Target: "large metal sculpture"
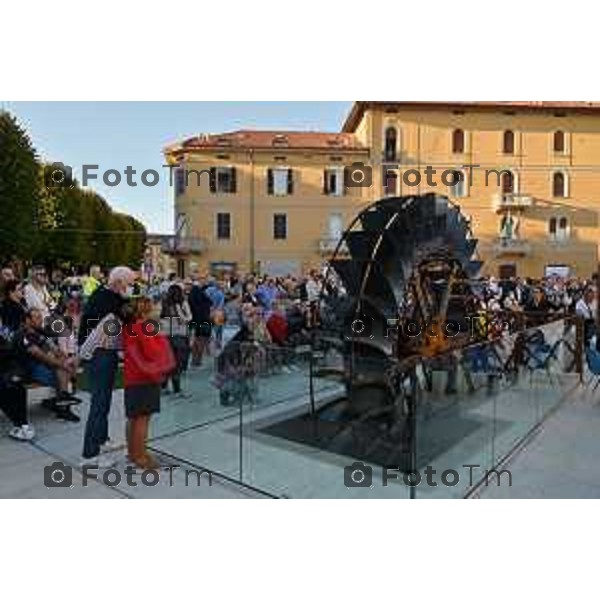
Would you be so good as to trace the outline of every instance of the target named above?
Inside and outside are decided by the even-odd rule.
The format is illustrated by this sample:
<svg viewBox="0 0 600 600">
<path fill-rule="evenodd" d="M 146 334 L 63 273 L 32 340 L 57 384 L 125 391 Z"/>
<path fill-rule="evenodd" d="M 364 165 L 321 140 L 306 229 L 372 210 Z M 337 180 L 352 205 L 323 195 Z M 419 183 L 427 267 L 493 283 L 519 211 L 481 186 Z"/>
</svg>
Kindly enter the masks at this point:
<svg viewBox="0 0 600 600">
<path fill-rule="evenodd" d="M 469 220 L 444 196 L 428 195 L 386 198 L 375 203 L 360 212 L 343 235 L 329 264 L 325 279 L 336 278 L 344 290 L 334 298 L 322 291 L 323 330 L 315 334 L 315 345 L 337 344 L 343 361 L 338 367 L 338 376 L 346 385 L 346 397 L 318 408 L 312 402 L 312 411 L 323 418 L 348 421 L 369 419 L 382 414 L 393 415 L 395 421 L 407 408 L 398 405 L 398 389 L 414 380 L 416 365 L 424 356 L 430 359 L 450 355 L 449 348 L 465 344 L 470 335 L 469 304 L 471 281 L 480 270 L 481 262 L 473 259 L 478 241 L 472 237 Z M 454 367 L 447 363 L 443 368 L 448 374 L 448 391 L 452 392 Z"/>
</svg>

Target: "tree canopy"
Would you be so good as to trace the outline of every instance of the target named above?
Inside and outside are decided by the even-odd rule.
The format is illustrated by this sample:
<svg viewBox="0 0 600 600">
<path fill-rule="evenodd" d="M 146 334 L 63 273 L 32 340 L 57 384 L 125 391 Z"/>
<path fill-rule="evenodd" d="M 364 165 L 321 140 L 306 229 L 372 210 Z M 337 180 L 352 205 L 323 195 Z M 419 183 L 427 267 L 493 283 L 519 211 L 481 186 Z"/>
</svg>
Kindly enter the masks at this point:
<svg viewBox="0 0 600 600">
<path fill-rule="evenodd" d="M 114 211 L 103 197 L 92 190 L 81 188 L 75 179 L 70 187 L 46 187 L 44 172 L 48 166 L 41 163 L 27 134 L 12 115 L 5 111 L 0 111 L 0 261 L 15 260 L 53 264 L 87 265 L 95 263 L 108 267 L 123 263 L 138 269 L 143 256 L 146 234 L 144 225 L 131 216 Z"/>
</svg>

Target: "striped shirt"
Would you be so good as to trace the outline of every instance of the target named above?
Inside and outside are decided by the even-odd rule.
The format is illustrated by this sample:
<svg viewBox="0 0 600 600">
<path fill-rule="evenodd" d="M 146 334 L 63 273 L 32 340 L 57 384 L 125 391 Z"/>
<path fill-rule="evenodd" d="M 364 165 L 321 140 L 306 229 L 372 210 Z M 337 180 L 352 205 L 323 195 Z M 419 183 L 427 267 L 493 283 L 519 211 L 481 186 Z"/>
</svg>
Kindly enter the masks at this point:
<svg viewBox="0 0 600 600">
<path fill-rule="evenodd" d="M 84 360 L 91 360 L 97 349 L 111 350 L 118 351 L 122 349 L 122 323 L 110 312 L 100 321 L 79 349 L 79 357 Z"/>
</svg>

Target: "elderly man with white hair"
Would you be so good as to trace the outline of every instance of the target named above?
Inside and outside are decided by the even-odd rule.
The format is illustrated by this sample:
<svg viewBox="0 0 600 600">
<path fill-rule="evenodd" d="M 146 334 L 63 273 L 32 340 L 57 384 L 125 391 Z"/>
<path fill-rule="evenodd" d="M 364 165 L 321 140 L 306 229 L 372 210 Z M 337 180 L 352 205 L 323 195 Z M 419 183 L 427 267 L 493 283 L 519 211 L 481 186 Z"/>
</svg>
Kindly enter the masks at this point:
<svg viewBox="0 0 600 600">
<path fill-rule="evenodd" d="M 124 310 L 131 286 L 135 279 L 135 273 L 127 267 L 119 266 L 110 271 L 107 287 L 102 286 L 95 290 L 87 302 L 83 312 L 79 334 L 80 356 L 86 363 L 86 371 L 91 390 L 90 407 L 84 437 L 82 464 L 97 465 L 100 469 L 112 466 L 113 462 L 101 455 L 102 449 L 110 451 L 108 425 L 108 418 L 111 406 L 112 396 L 118 365 L 118 353 L 121 348 L 121 335 L 107 335 L 114 327 L 116 321 L 122 322 L 124 318 Z"/>
</svg>

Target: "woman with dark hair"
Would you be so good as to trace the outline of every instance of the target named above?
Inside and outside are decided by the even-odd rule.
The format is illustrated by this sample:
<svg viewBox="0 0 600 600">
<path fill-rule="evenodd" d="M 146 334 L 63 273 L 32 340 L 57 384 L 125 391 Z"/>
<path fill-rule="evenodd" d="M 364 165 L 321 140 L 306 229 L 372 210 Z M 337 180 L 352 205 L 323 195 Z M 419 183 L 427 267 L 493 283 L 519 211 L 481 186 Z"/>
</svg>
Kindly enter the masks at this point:
<svg viewBox="0 0 600 600">
<path fill-rule="evenodd" d="M 188 393 L 181 391 L 181 374 L 186 371 L 190 352 L 189 324 L 192 319 L 191 311 L 188 303 L 185 298 L 183 290 L 179 284 L 172 284 L 168 289 L 162 304 L 161 319 L 161 328 L 168 336 L 176 361 L 176 367 L 169 377 L 172 384 L 174 393 L 183 397 L 189 397 Z M 163 390 L 168 393 L 168 379 L 163 386 Z"/>
<path fill-rule="evenodd" d="M 24 321 L 26 310 L 23 301 L 23 288 L 21 282 L 14 280 L 10 280 L 5 284 L 4 291 L 4 295 L 0 309 L 0 319 L 5 328 L 13 332 L 19 331 Z"/>
</svg>

